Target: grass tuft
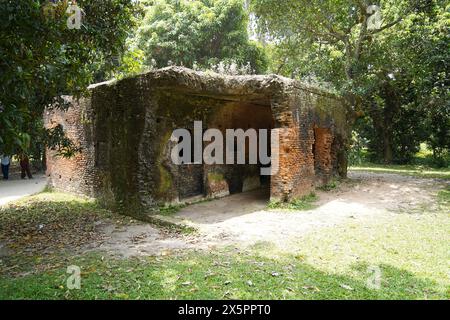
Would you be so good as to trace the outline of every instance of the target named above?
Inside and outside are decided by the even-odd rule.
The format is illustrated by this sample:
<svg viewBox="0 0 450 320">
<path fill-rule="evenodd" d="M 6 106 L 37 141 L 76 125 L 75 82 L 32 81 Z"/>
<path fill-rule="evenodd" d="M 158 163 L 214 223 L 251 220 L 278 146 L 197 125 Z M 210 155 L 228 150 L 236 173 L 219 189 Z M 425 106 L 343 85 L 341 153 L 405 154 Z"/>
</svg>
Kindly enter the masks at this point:
<svg viewBox="0 0 450 320">
<path fill-rule="evenodd" d="M 337 189 L 339 185 L 339 181 L 335 180 L 334 180 L 316 189 L 323 191 L 327 191 L 325 192 L 331 191 Z"/>
<path fill-rule="evenodd" d="M 438 203 L 442 205 L 448 207 L 450 206 L 450 185 L 449 185 L 445 188 L 447 189 L 441 190 L 438 194 Z"/>
<path fill-rule="evenodd" d="M 293 199 L 293 200 L 289 202 L 275 201 L 270 201 L 268 205 L 268 208 L 272 210 L 277 210 L 300 211 L 305 211 L 314 209 L 316 207 L 314 203 L 319 199 L 315 193 L 312 193 L 308 195 L 298 199 Z"/>
<path fill-rule="evenodd" d="M 174 215 L 182 209 L 186 207 L 186 204 L 166 204 L 164 205 L 159 207 L 159 214 L 163 216 L 170 216 Z"/>
</svg>

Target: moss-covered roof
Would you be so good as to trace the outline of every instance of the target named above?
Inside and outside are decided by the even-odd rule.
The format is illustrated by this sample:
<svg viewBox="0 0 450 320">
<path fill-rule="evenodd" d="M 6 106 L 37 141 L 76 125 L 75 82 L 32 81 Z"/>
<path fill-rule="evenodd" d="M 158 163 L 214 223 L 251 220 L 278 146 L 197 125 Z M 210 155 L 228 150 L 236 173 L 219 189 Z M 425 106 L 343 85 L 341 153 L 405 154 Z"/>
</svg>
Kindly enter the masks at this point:
<svg viewBox="0 0 450 320">
<path fill-rule="evenodd" d="M 135 76 L 116 81 L 114 80 L 97 84 L 90 86 L 90 89 L 94 89 L 104 86 L 113 86 L 125 81 L 137 81 L 138 85 L 147 88 L 162 89 L 166 88 L 171 90 L 182 91 L 194 95 L 216 97 L 221 99 L 254 101 L 267 99 L 274 96 L 286 95 L 296 90 L 301 90 L 333 98 L 340 99 L 342 98 L 325 90 L 307 85 L 299 81 L 276 75 L 249 75 L 235 76 L 219 74 L 212 72 L 207 72 L 195 71 L 187 68 L 174 66 L 151 71 Z"/>
</svg>

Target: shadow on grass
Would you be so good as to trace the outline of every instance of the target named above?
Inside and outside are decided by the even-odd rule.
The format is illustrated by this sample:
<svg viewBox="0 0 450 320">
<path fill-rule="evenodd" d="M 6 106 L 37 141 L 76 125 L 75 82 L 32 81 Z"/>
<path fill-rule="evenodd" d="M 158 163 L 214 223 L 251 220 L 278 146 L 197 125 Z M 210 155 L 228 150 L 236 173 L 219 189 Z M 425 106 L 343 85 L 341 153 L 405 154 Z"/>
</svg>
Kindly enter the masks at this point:
<svg viewBox="0 0 450 320">
<path fill-rule="evenodd" d="M 252 253 L 221 251 L 214 253 L 189 252 L 181 256 L 151 257 L 138 259 L 118 260 L 93 254 L 74 257 L 63 255 L 44 256 L 43 251 L 68 246 L 79 246 L 91 240 L 95 220 L 109 216 L 110 212 L 99 209 L 95 203 L 72 199 L 50 201 L 45 194 L 33 197 L 33 201 L 25 202 L 0 210 L 0 241 L 12 241 L 19 252 L 14 261 L 2 258 L 0 262 L 0 299 L 214 299 L 444 299 L 450 296 L 441 285 L 429 279 L 418 277 L 412 273 L 388 264 L 379 265 L 381 273 L 381 286 L 379 290 L 369 289 L 366 282 L 374 278 L 369 263 L 356 264 L 344 274 L 329 273 L 305 262 L 304 257 L 289 255 L 273 258 Z M 69 265 L 81 266 L 81 290 L 67 290 L 66 283 L 69 276 L 66 272 Z M 33 274 L 10 277 L 4 268 L 27 262 L 27 271 Z M 29 257 L 21 262 L 23 250 L 31 248 L 42 261 L 38 262 Z M 268 251 L 261 243 L 261 250 Z M 50 266 L 42 269 L 43 264 Z"/>
<path fill-rule="evenodd" d="M 232 254 L 219 252 L 214 254 L 189 253 L 185 255 L 160 258 L 117 260 L 95 256 L 78 257 L 66 262 L 81 267 L 81 290 L 67 290 L 66 285 L 68 275 L 64 269 L 17 278 L 0 278 L 0 299 L 446 299 L 446 294 L 434 281 L 419 278 L 407 271 L 388 265 L 381 265 L 381 287 L 378 291 L 367 287 L 367 281 L 372 275 L 368 270 L 368 263 L 357 264 L 350 271 L 352 276 L 327 273 L 317 269 L 293 256 L 279 259 L 270 259 L 238 252 Z"/>
</svg>

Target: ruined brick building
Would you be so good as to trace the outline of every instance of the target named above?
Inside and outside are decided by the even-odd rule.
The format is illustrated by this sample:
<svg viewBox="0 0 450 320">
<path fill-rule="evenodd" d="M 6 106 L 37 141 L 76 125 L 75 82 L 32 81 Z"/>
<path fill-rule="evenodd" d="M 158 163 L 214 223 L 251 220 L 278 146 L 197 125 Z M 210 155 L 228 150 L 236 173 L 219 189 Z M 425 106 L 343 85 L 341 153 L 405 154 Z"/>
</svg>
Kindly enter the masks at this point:
<svg viewBox="0 0 450 320">
<path fill-rule="evenodd" d="M 56 156 L 54 152 L 49 151 L 47 157 L 48 174 L 51 186 L 62 190 L 91 196 L 123 209 L 154 208 L 163 203 L 185 201 L 194 198 L 223 196 L 265 186 L 270 189 L 270 198 L 284 201 L 303 196 L 337 176 L 345 176 L 347 166 L 345 148 L 347 137 L 346 111 L 342 99 L 331 94 L 290 79 L 272 75 L 264 76 L 226 76 L 210 73 L 202 73 L 179 67 L 170 67 L 126 79 L 90 86 L 90 97 L 72 102 L 68 111 L 50 110 L 45 113 L 45 123 L 48 128 L 61 123 L 68 135 L 82 150 L 72 158 L 64 159 Z M 170 157 L 172 131 L 178 128 L 192 129 L 194 121 L 201 121 L 209 128 L 225 129 L 241 128 L 245 130 L 249 128 L 278 130 L 280 139 L 279 170 L 274 176 L 260 177 L 259 165 L 214 165 L 196 164 L 174 165 Z"/>
</svg>

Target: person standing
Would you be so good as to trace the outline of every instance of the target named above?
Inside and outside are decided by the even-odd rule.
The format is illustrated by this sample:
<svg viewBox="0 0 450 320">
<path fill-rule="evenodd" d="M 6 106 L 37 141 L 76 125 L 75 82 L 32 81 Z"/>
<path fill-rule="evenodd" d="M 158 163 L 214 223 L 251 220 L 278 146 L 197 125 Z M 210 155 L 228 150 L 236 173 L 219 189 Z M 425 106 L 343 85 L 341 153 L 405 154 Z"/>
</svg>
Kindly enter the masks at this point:
<svg viewBox="0 0 450 320">
<path fill-rule="evenodd" d="M 1 167 L 4 181 L 9 179 L 9 171 L 10 161 L 10 157 L 5 155 L 2 155 L 1 158 Z"/>
<path fill-rule="evenodd" d="M 20 159 L 21 175 L 21 179 L 25 179 L 25 178 L 27 175 L 29 179 L 33 179 L 30 169 L 29 160 L 28 156 L 23 152 L 20 155 Z"/>
</svg>

